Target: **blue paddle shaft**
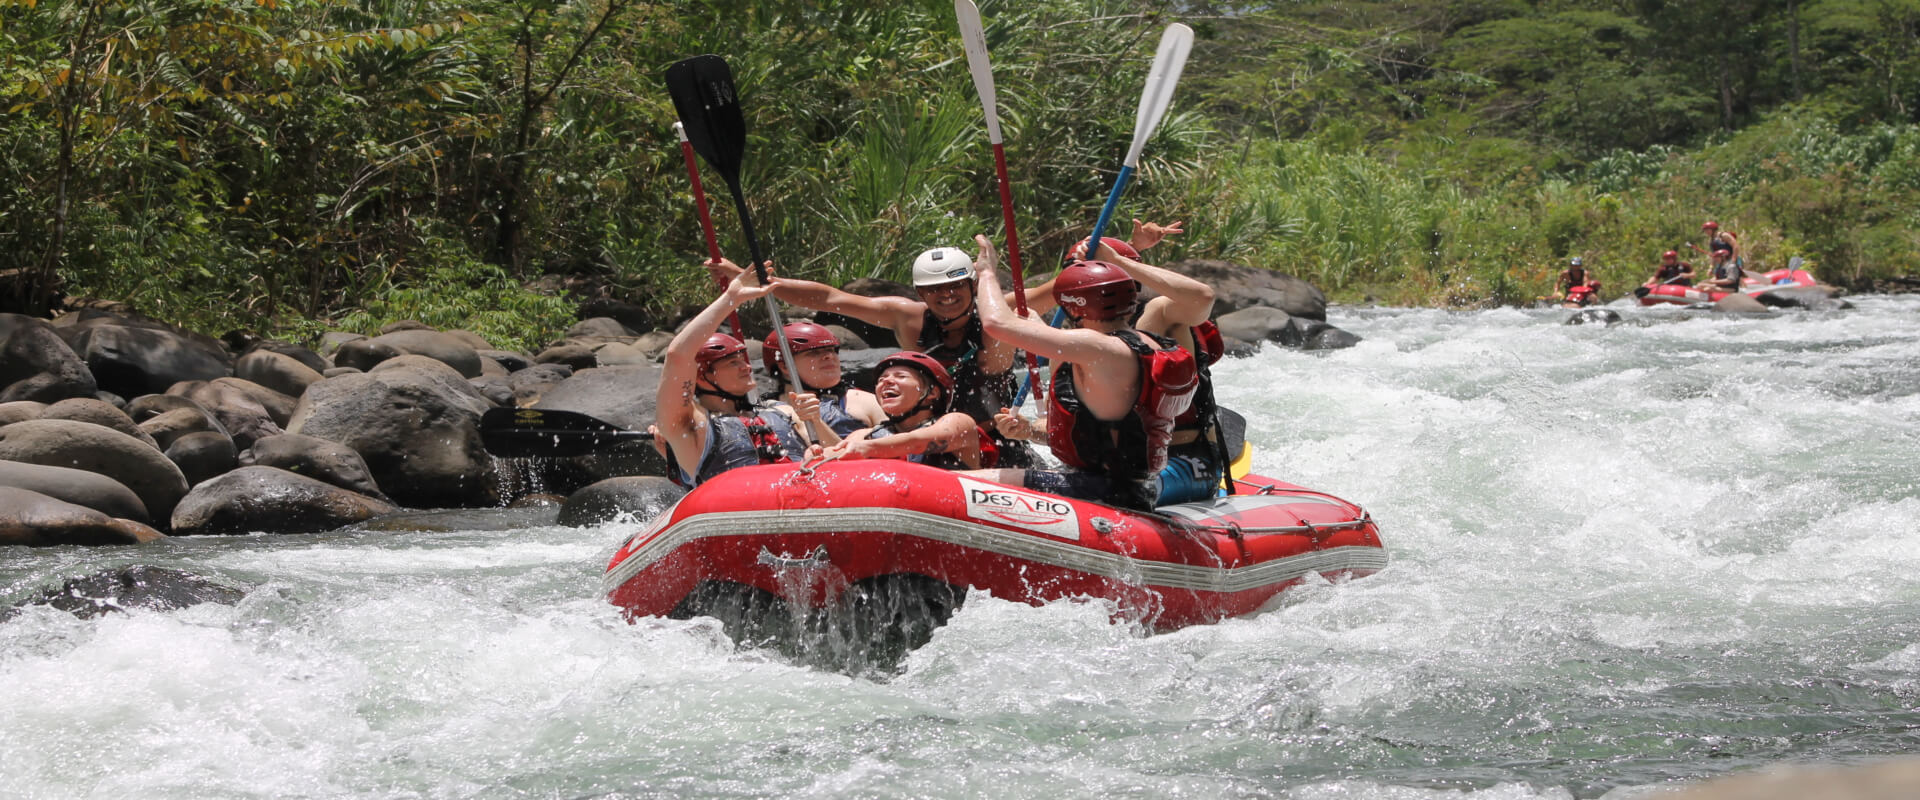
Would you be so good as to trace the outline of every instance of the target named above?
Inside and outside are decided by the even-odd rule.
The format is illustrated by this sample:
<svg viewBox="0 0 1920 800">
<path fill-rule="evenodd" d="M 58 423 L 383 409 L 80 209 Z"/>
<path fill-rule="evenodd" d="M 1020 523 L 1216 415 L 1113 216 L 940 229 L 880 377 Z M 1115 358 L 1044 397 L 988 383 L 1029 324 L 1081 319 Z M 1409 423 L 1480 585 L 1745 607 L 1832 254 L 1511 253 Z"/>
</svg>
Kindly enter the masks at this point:
<svg viewBox="0 0 1920 800">
<path fill-rule="evenodd" d="M 1129 184 L 1135 171 L 1134 165 L 1123 164 L 1118 174 L 1086 244 L 1085 258 L 1092 259 L 1097 256 L 1100 241 L 1117 207 L 1120 198 Z M 1010 408 L 1016 411 L 1023 403 L 1031 388 L 1034 373 L 1030 371 L 1014 397 Z M 1064 310 L 1057 307 L 1047 323 L 1052 327 L 1058 327 L 1064 319 Z"/>
</svg>

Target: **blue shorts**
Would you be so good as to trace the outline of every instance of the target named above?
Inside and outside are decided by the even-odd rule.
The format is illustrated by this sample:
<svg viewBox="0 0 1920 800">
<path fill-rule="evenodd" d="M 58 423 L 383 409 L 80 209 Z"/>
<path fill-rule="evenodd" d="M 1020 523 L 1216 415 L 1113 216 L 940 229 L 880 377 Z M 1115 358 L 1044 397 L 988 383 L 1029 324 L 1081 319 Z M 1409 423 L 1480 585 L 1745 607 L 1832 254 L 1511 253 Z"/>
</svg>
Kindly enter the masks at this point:
<svg viewBox="0 0 1920 800">
<path fill-rule="evenodd" d="M 1213 459 L 1196 455 L 1169 454 L 1167 465 L 1159 473 L 1160 490 L 1155 506 L 1208 500 L 1218 496 L 1221 477 Z"/>
</svg>

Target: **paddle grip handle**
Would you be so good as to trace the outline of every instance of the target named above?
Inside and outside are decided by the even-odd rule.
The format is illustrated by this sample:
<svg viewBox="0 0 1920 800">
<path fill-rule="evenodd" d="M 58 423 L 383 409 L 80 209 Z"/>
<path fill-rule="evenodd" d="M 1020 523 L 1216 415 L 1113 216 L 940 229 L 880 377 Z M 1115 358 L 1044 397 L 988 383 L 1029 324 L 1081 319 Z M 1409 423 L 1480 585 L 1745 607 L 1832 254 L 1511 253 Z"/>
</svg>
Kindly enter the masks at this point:
<svg viewBox="0 0 1920 800">
<path fill-rule="evenodd" d="M 1117 207 L 1118 202 L 1131 180 L 1136 169 L 1130 164 L 1123 164 L 1117 176 L 1102 210 L 1087 241 L 1085 258 L 1092 259 L 1096 257 L 1100 241 Z"/>
</svg>

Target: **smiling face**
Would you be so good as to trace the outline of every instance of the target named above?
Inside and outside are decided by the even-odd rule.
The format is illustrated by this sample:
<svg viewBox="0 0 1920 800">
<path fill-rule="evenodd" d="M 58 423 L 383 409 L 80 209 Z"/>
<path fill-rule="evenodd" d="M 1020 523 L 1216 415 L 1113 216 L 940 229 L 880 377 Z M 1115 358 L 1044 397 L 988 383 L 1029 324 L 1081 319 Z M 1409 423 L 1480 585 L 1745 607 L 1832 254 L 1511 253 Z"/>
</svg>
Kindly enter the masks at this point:
<svg viewBox="0 0 1920 800">
<path fill-rule="evenodd" d="M 917 294 L 939 320 L 953 320 L 970 312 L 974 304 L 974 282 L 970 278 L 946 283 L 916 287 Z"/>
<path fill-rule="evenodd" d="M 928 395 L 930 388 L 928 378 L 918 370 L 910 367 L 896 365 L 888 367 L 880 373 L 875 385 L 875 394 L 883 411 L 890 416 L 902 416 L 917 406 Z"/>
<path fill-rule="evenodd" d="M 731 394 L 744 395 L 753 389 L 754 383 L 751 364 L 746 353 L 740 352 L 726 357 L 712 363 L 707 371 L 703 372 L 701 376 L 719 390 Z"/>
</svg>

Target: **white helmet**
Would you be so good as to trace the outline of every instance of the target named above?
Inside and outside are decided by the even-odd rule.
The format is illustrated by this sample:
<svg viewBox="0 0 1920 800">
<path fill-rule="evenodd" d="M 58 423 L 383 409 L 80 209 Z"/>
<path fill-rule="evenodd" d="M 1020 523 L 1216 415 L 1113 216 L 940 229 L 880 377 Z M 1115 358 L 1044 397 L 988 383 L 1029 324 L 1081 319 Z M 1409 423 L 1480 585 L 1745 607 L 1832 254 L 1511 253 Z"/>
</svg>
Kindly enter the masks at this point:
<svg viewBox="0 0 1920 800">
<path fill-rule="evenodd" d="M 959 248 L 942 247 L 925 251 L 916 259 L 912 268 L 913 285 L 917 287 L 942 284 L 975 278 L 972 258 Z"/>
</svg>

